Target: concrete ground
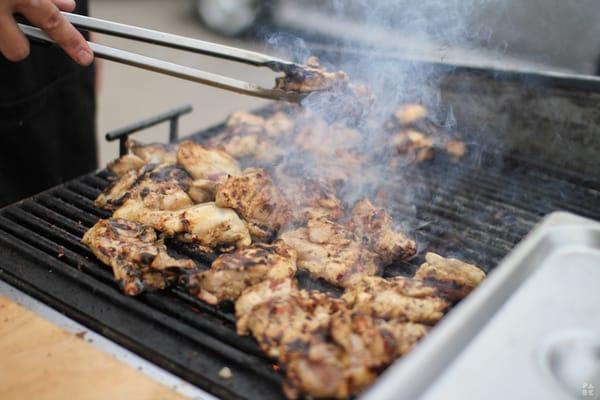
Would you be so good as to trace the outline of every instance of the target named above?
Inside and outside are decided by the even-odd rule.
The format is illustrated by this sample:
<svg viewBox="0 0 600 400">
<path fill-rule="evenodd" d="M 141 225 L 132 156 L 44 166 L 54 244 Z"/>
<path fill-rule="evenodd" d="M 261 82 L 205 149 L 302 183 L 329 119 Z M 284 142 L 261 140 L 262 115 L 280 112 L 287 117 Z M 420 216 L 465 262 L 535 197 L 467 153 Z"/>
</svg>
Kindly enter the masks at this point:
<svg viewBox="0 0 600 400">
<path fill-rule="evenodd" d="M 107 143 L 104 138 L 105 132 L 187 103 L 193 104 L 194 111 L 180 120 L 180 133 L 188 134 L 222 121 L 230 113 L 237 110 L 254 108 L 264 104 L 262 100 L 225 91 L 112 62 L 102 60 L 100 64 L 100 82 L 98 98 L 98 129 L 99 161 L 101 166 L 118 155 L 118 146 L 117 142 Z M 91 16 L 206 40 L 262 50 L 248 42 L 236 43 L 205 31 L 198 22 L 193 12 L 191 0 L 147 0 L 143 1 L 129 0 L 91 0 Z M 267 85 L 272 85 L 274 76 L 271 72 L 203 56 L 137 43 L 98 34 L 95 39 L 101 43 L 213 72 Z M 139 135 L 141 140 L 166 141 L 168 125 L 163 124 Z"/>
</svg>

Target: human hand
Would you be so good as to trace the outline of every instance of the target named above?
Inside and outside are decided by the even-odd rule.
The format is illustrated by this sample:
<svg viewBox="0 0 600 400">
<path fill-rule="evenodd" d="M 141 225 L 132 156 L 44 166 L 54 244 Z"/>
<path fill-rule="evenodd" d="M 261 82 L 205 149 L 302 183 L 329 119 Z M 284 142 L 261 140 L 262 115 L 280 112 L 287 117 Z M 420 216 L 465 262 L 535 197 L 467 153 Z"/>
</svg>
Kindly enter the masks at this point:
<svg viewBox="0 0 600 400">
<path fill-rule="evenodd" d="M 81 65 L 85 66 L 91 64 L 93 60 L 93 53 L 84 38 L 59 11 L 72 12 L 76 5 L 74 0 L 0 0 L 0 52 L 10 61 L 21 61 L 29 55 L 30 49 L 29 41 L 18 27 L 14 17 L 14 13 L 20 13 L 32 24 L 40 28 L 60 45 L 70 57 Z"/>
</svg>

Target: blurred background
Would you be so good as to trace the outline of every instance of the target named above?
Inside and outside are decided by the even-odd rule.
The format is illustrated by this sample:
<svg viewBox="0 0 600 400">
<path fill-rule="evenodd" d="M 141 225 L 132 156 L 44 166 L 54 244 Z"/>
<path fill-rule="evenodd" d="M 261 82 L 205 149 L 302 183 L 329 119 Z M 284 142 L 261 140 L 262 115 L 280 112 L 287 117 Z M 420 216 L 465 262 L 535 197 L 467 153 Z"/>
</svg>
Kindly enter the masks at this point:
<svg viewBox="0 0 600 400">
<path fill-rule="evenodd" d="M 587 74 L 597 74 L 600 69 L 600 0 L 579 0 L 575 2 L 560 0 L 305 0 L 91 0 L 91 16 L 298 59 L 306 55 L 305 42 L 365 51 L 384 51 L 404 58 L 497 68 Z M 261 100 L 227 92 L 102 60 L 99 64 L 100 86 L 98 98 L 98 138 L 101 166 L 118 155 L 118 144 L 104 141 L 104 134 L 108 131 L 187 103 L 194 105 L 194 113 L 181 119 L 181 134 L 189 134 L 220 122 L 232 111 L 255 108 L 265 103 Z M 101 43 L 269 86 L 273 84 L 274 74 L 268 71 L 183 52 L 97 35 L 95 40 Z M 166 141 L 167 126 L 158 126 L 147 133 L 142 140 Z"/>
</svg>

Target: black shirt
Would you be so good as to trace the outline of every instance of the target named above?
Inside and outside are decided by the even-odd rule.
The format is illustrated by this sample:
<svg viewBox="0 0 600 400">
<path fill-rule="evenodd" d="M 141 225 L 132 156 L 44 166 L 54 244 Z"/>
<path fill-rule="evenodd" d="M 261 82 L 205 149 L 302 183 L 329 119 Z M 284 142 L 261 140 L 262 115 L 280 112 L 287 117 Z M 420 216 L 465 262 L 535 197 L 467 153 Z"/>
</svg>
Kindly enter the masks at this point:
<svg viewBox="0 0 600 400">
<path fill-rule="evenodd" d="M 32 43 L 30 56 L 22 62 L 12 63 L 0 55 L 0 206 L 13 202 L 90 171 L 96 169 L 94 67 L 81 67 L 69 58 L 61 49 Z M 76 12 L 87 14 L 87 1 L 79 0 Z"/>
</svg>

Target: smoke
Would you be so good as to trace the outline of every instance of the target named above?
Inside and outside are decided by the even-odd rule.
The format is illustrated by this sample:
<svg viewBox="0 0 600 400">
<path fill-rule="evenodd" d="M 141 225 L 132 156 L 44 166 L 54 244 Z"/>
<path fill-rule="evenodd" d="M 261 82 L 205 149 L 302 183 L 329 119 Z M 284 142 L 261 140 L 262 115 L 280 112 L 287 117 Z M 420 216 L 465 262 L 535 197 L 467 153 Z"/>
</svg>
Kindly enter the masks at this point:
<svg viewBox="0 0 600 400">
<path fill-rule="evenodd" d="M 335 181 L 340 196 L 348 208 L 364 197 L 383 207 L 394 216 L 399 228 L 410 234 L 433 222 L 417 215 L 416 204 L 439 199 L 441 188 L 425 184 L 427 166 L 416 165 L 413 155 L 407 157 L 399 155 L 394 145 L 393 136 L 397 132 L 386 127 L 397 107 L 408 104 L 419 104 L 427 108 L 427 127 L 434 126 L 447 133 L 449 138 L 459 138 L 466 143 L 471 152 L 476 152 L 481 136 L 474 132 L 460 132 L 463 127 L 455 112 L 454 105 L 446 102 L 442 93 L 440 69 L 434 65 L 420 61 L 419 57 L 441 61 L 457 50 L 463 53 L 482 48 L 495 51 L 501 56 L 506 46 L 494 47 L 493 32 L 480 21 L 481 12 L 493 0 L 364 0 L 352 1 L 334 0 L 328 2 L 332 24 L 338 19 L 348 20 L 367 31 L 387 32 L 381 51 L 377 46 L 357 40 L 353 29 L 347 30 L 324 46 L 317 46 L 291 33 L 283 31 L 269 34 L 265 41 L 289 58 L 302 63 L 316 51 L 324 67 L 331 71 L 342 70 L 348 73 L 352 84 L 363 83 L 369 87 L 374 99 L 372 105 L 365 105 L 364 96 L 344 93 L 343 97 L 334 98 L 318 93 L 308 96 L 303 102 L 305 121 L 295 128 L 309 132 L 287 143 L 286 155 L 281 164 L 293 165 L 295 174 L 302 174 Z M 460 161 L 455 167 L 446 169 L 440 181 L 451 180 L 460 173 Z M 430 238 L 419 237 L 419 248 L 426 247 Z M 448 159 L 443 149 L 436 149 L 436 158 Z M 477 161 L 479 154 L 469 154 L 471 160 Z M 463 87 L 464 92 L 468 94 L 470 87 Z"/>
</svg>

